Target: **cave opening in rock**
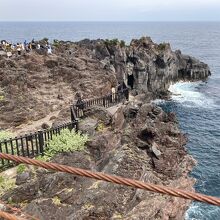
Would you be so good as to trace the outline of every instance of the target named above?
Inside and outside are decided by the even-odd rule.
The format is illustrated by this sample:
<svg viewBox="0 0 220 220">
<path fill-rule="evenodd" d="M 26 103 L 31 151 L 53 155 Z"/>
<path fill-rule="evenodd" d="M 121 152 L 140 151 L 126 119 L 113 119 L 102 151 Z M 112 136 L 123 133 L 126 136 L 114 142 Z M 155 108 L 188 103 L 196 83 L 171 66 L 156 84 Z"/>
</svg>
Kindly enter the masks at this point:
<svg viewBox="0 0 220 220">
<path fill-rule="evenodd" d="M 130 86 L 133 91 L 134 85 L 134 78 L 133 74 L 129 75 L 128 76 L 127 82 L 128 86 Z"/>
</svg>

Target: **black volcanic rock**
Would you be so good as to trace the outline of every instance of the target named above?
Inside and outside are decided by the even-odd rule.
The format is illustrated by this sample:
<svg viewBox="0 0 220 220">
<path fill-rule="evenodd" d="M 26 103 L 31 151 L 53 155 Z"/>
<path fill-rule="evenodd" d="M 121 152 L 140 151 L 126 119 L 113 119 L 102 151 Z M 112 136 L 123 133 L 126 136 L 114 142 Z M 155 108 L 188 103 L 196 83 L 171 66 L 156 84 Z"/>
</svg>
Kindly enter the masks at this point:
<svg viewBox="0 0 220 220">
<path fill-rule="evenodd" d="M 149 99 L 168 96 L 167 90 L 171 84 L 180 80 L 192 81 L 205 79 L 210 75 L 210 71 L 207 65 L 192 57 L 183 54 L 179 51 L 172 51 L 170 45 L 165 43 L 157 45 L 148 37 L 143 37 L 138 40 L 132 40 L 129 46 L 118 40 L 91 40 L 87 39 L 75 43 L 60 41 L 58 45 L 54 45 L 52 55 L 39 54 L 36 50 L 18 57 L 13 57 L 9 60 L 2 55 L 0 59 L 0 91 L 4 91 L 4 99 L 0 101 L 0 127 L 6 128 L 18 126 L 31 120 L 34 121 L 45 117 L 49 112 L 54 111 L 61 110 L 72 102 L 76 92 L 81 92 L 84 98 L 98 97 L 109 94 L 112 86 L 116 87 L 118 82 L 124 81 L 126 85 L 134 88 L 132 94 L 138 94 L 145 93 Z M 59 98 L 59 94 L 62 94 L 62 99 Z M 19 116 L 19 120 L 15 119 Z"/>
</svg>

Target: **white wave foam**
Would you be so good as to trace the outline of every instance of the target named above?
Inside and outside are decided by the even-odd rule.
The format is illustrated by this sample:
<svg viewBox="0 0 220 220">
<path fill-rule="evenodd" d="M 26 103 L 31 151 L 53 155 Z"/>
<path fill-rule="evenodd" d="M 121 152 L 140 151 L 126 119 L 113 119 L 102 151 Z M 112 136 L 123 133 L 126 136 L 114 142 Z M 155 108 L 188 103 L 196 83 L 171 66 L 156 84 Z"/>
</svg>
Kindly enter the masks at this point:
<svg viewBox="0 0 220 220">
<path fill-rule="evenodd" d="M 200 83 L 194 83 L 184 82 L 180 82 L 170 86 L 169 91 L 173 94 L 172 96 L 172 100 L 181 103 L 186 107 L 196 107 L 209 108 L 213 108 L 214 106 L 214 101 L 198 91 L 197 92 L 197 87 L 202 84 Z"/>
<path fill-rule="evenodd" d="M 194 218 L 190 216 L 192 215 L 196 215 L 199 216 L 202 214 L 198 212 L 200 212 L 198 204 L 193 203 L 189 208 L 185 214 L 185 220 L 198 220 L 198 218 Z"/>
<path fill-rule="evenodd" d="M 193 202 L 185 214 L 185 220 L 205 220 L 210 219 L 215 220 L 219 220 L 220 208 L 216 206 L 211 206 L 209 205 L 196 202 Z M 213 217 L 210 217 L 211 216 Z"/>
</svg>

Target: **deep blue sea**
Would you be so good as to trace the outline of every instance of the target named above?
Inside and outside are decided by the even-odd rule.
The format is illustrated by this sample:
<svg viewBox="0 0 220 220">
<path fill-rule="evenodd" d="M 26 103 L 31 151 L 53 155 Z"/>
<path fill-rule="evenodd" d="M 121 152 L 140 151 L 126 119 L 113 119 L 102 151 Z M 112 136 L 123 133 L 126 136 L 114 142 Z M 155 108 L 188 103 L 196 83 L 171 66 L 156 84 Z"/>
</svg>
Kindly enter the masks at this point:
<svg viewBox="0 0 220 220">
<path fill-rule="evenodd" d="M 168 23 L 152 22 L 129 22 L 125 23 L 121 22 L 116 23 L 106 22 L 76 22 L 40 23 L 36 22 L 24 23 L 0 23 L 0 39 L 5 39 L 14 42 L 23 42 L 24 40 L 39 39 L 47 37 L 51 40 L 55 39 L 70 40 L 76 41 L 86 38 L 94 39 L 101 38 L 117 38 L 122 39 L 128 42 L 133 38 L 139 38 L 144 35 L 151 36 L 154 41 L 159 42 L 170 42 L 173 49 L 181 49 L 183 53 L 191 55 L 209 64 L 211 69 L 212 75 L 206 82 L 190 83 L 179 83 L 169 88 L 175 93 L 179 95 L 173 95 L 172 101 L 162 102 L 159 104 L 167 111 L 173 111 L 177 114 L 181 130 L 187 134 L 189 139 L 187 146 L 188 151 L 198 162 L 191 175 L 197 179 L 195 187 L 196 191 L 209 195 L 220 197 L 220 23 L 199 22 L 197 23 L 186 23 L 182 22 L 178 23 L 172 22 Z M 190 207 L 186 214 L 186 220 L 220 220 L 220 207 L 213 206 L 195 202 Z"/>
</svg>

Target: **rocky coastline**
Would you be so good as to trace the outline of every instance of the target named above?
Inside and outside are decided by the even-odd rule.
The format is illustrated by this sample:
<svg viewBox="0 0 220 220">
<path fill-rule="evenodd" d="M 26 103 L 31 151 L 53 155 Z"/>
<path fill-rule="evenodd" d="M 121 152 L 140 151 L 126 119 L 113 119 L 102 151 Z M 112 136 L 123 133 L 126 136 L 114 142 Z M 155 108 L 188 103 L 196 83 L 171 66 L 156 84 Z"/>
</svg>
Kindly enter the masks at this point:
<svg viewBox="0 0 220 220">
<path fill-rule="evenodd" d="M 3 98 L 0 102 L 0 128 L 8 129 L 17 134 L 24 132 L 23 128 L 29 126 L 30 132 L 43 126 L 36 121 L 46 117 L 48 126 L 56 124 L 69 119 L 69 104 L 73 102 L 75 93 L 81 92 L 84 98 L 89 98 L 103 96 L 110 93 L 112 86 L 116 87 L 119 82 L 124 82 L 130 89 L 131 98 L 129 102 L 122 103 L 109 109 L 98 107 L 93 107 L 85 111 L 87 117 L 80 122 L 80 129 L 90 135 L 90 140 L 87 144 L 85 152 L 77 152 L 58 154 L 52 161 L 63 164 L 158 184 L 194 191 L 193 187 L 195 180 L 188 176 L 196 161 L 187 154 L 185 147 L 188 138 L 179 131 L 177 119 L 173 113 L 166 113 L 160 108 L 151 102 L 156 98 L 165 98 L 169 96 L 168 88 L 173 83 L 180 81 L 188 81 L 205 80 L 211 73 L 207 65 L 192 57 L 183 54 L 179 51 L 172 51 L 170 45 L 165 43 L 159 44 L 154 43 L 149 37 L 144 37 L 138 40 L 132 40 L 129 46 L 118 40 L 85 40 L 78 42 L 66 42 L 60 41 L 53 45 L 53 55 L 44 55 L 38 50 L 9 59 L 0 56 L 0 91 Z M 99 219 L 106 220 L 110 219 L 141 220 L 153 219 L 174 220 L 184 219 L 184 214 L 191 201 L 120 186 L 61 173 L 56 173 L 28 167 L 24 173 L 16 175 L 16 187 L 1 196 L 3 200 L 9 201 L 41 219 L 67 219 L 76 220 Z M 102 129 L 98 126 L 102 123 Z M 51 117 L 47 117 L 48 113 Z"/>
</svg>

